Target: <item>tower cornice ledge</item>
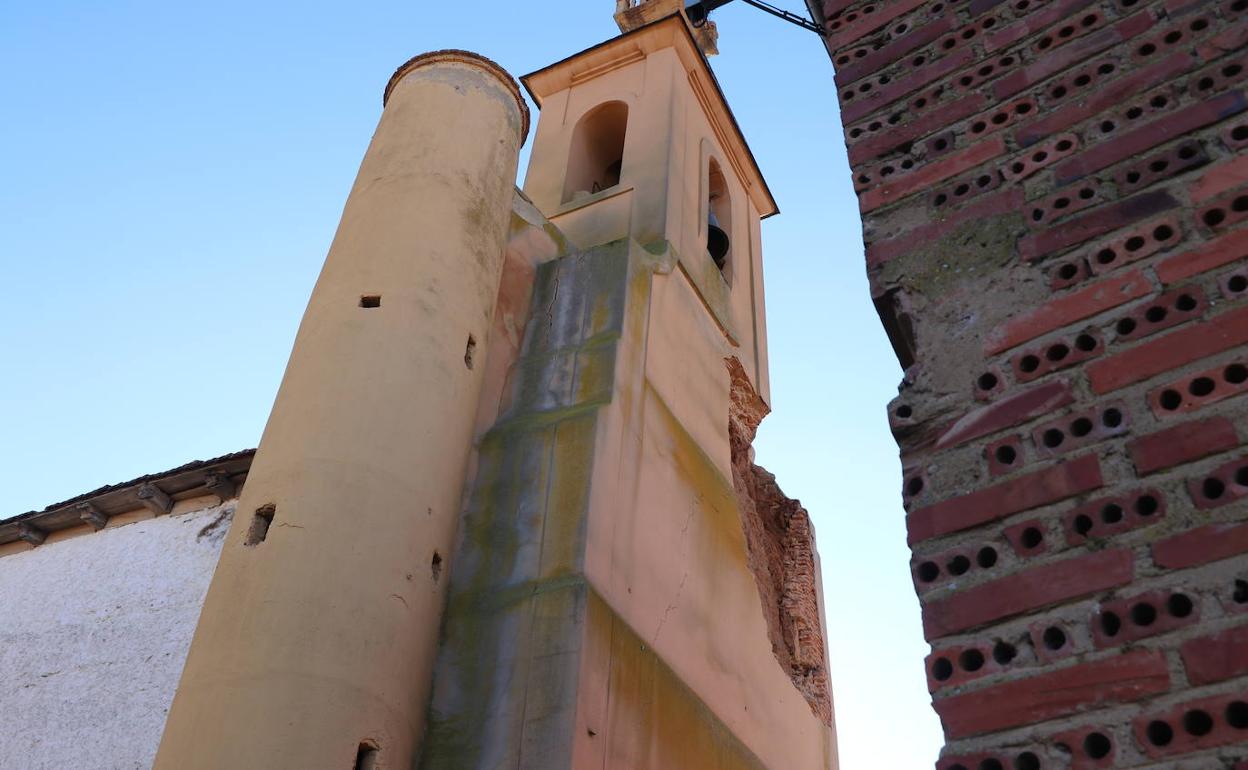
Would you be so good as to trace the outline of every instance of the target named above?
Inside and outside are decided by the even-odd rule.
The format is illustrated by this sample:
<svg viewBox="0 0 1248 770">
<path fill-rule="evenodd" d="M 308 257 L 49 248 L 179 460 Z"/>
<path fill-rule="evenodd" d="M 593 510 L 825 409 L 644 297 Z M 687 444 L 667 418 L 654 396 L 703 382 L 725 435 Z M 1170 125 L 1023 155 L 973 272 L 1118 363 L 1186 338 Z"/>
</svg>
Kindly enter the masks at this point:
<svg viewBox="0 0 1248 770">
<path fill-rule="evenodd" d="M 477 67 L 491 74 L 503 84 L 516 100 L 522 117 L 521 145 L 527 137 L 530 124 L 530 113 L 516 80 L 508 71 L 492 60 L 474 52 L 458 49 L 443 49 L 424 53 L 413 57 L 397 68 L 387 83 L 383 93 L 383 108 L 388 102 L 390 95 L 401 79 L 411 72 L 422 67 L 440 63 L 458 63 Z"/>
</svg>

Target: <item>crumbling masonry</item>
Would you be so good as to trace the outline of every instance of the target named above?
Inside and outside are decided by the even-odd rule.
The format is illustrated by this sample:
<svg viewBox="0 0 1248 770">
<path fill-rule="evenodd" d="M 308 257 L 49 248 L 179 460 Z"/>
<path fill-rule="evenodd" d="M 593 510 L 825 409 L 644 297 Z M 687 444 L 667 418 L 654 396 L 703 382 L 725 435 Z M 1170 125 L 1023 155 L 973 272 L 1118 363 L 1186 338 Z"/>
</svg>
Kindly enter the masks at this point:
<svg viewBox="0 0 1248 770">
<path fill-rule="evenodd" d="M 929 686 L 947 738 L 939 769 L 1248 768 L 1248 407 L 1248 76 L 1248 0 L 829 0 L 811 10 L 826 27 L 855 189 L 859 196 L 872 296 L 906 375 L 888 414 L 901 454 L 913 577 L 923 608 Z"/>
</svg>

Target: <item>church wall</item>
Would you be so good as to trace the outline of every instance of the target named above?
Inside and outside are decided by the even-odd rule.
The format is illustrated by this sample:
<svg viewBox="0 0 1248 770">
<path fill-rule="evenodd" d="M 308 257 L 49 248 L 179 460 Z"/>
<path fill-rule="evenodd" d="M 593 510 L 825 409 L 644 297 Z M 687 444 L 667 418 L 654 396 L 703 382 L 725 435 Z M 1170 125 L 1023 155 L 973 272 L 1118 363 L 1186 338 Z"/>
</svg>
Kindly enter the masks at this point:
<svg viewBox="0 0 1248 770">
<path fill-rule="evenodd" d="M 72 768 L 76 770 L 145 770 L 151 766 L 200 610 L 235 503 L 220 505 L 214 496 L 178 501 L 172 514 L 156 517 L 144 510 L 115 516 L 99 533 L 87 526 L 56 533 L 38 547 L 14 543 L 0 559 L 0 682 L 0 710 L 6 726 L 0 733 L 0 767 L 33 770 Z"/>
<path fill-rule="evenodd" d="M 1248 90 L 1248 5 L 1242 0 L 829 0 L 811 5 L 826 26 L 854 186 L 858 193 L 872 296 L 906 374 L 888 416 L 899 447 L 914 583 L 922 605 L 930 690 L 948 742 L 937 767 L 943 770 L 1134 767 L 1231 768 L 1248 760 L 1248 470 L 1248 343 Z"/>
</svg>

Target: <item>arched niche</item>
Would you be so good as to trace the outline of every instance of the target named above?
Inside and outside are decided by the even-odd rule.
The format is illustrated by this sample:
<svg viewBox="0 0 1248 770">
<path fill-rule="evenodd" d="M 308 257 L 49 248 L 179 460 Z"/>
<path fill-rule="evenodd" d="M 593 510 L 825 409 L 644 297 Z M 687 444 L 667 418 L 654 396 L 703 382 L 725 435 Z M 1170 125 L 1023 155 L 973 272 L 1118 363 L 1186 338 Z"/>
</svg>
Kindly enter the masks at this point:
<svg viewBox="0 0 1248 770">
<path fill-rule="evenodd" d="M 563 204 L 619 185 L 628 115 L 628 105 L 620 101 L 610 101 L 595 107 L 582 116 L 573 131 L 562 199 Z"/>
</svg>

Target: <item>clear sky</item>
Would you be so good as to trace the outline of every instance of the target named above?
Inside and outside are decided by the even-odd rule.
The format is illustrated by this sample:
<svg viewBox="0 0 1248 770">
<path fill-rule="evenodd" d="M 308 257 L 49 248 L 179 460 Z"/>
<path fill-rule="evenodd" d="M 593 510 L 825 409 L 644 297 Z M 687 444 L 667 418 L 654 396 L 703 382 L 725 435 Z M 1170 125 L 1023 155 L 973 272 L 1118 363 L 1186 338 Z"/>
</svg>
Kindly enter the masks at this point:
<svg viewBox="0 0 1248 770">
<path fill-rule="evenodd" d="M 382 88 L 395 67 L 416 53 L 450 46 L 480 51 L 519 76 L 615 35 L 612 0 L 449 3 L 417 2 L 64 2 L 0 3 L 0 437 L 0 519 L 89 490 L 257 444 L 299 320 L 381 107 Z M 783 213 L 763 227 L 774 413 L 763 423 L 756 457 L 810 510 L 818 530 L 830 634 L 831 664 L 843 769 L 854 770 L 931 768 L 941 734 L 926 693 L 919 611 L 909 575 L 897 455 L 884 414 L 901 374 L 869 301 L 858 217 L 837 114 L 831 64 L 817 37 L 738 2 L 716 12 L 722 53 L 712 64 Z M 783 7 L 804 13 L 800 0 L 784 0 Z"/>
</svg>

